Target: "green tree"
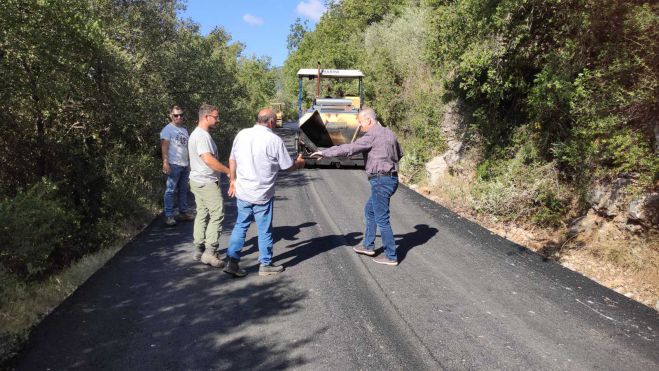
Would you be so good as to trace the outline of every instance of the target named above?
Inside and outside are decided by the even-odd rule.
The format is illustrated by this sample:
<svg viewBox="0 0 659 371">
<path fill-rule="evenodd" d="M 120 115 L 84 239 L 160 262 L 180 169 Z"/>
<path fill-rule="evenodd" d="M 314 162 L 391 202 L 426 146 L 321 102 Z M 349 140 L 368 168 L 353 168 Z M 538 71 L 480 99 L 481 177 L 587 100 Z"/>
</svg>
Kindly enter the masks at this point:
<svg viewBox="0 0 659 371">
<path fill-rule="evenodd" d="M 287 37 L 287 49 L 289 54 L 297 50 L 306 33 L 309 32 L 308 20 L 304 20 L 304 22 L 301 18 L 297 18 L 294 22 L 290 27 L 289 33 Z"/>
</svg>

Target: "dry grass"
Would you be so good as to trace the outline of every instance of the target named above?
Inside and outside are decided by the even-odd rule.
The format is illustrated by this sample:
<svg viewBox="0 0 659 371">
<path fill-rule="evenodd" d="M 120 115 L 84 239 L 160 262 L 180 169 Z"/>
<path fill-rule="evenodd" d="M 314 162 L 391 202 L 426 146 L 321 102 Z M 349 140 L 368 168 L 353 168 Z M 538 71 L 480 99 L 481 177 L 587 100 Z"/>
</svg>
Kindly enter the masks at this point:
<svg viewBox="0 0 659 371">
<path fill-rule="evenodd" d="M 659 233 L 655 232 L 642 237 L 620 231 L 613 223 L 605 223 L 600 228 L 585 235 L 580 235 L 567 244 L 559 259 L 562 264 L 589 277 L 601 284 L 651 307 L 659 310 Z"/>
</svg>

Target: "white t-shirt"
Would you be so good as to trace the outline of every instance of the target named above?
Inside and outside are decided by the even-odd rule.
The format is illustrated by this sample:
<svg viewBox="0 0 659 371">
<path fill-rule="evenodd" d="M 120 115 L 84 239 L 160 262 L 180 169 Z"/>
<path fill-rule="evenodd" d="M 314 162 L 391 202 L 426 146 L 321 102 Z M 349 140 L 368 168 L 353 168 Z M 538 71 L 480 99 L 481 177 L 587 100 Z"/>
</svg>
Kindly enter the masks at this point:
<svg viewBox="0 0 659 371">
<path fill-rule="evenodd" d="M 253 204 L 265 204 L 273 197 L 275 192 L 274 186 L 278 171 L 287 169 L 293 166 L 293 162 L 281 138 L 275 134 L 268 128 L 258 124 L 253 127 L 241 130 L 234 139 L 230 159 L 236 161 L 236 197 Z"/>
<path fill-rule="evenodd" d="M 189 138 L 187 129 L 184 127 L 178 127 L 172 123 L 170 123 L 164 127 L 160 133 L 160 139 L 169 141 L 168 154 L 168 163 L 186 167 L 189 165 L 188 152 L 188 140 Z"/>
<path fill-rule="evenodd" d="M 217 159 L 217 147 L 210 134 L 205 130 L 198 127 L 194 129 L 189 138 L 189 143 L 188 147 L 190 158 L 190 164 L 191 170 L 189 176 L 190 180 L 200 183 L 212 183 L 219 180 L 219 174 L 210 168 L 202 159 L 200 155 L 204 153 L 209 153 Z"/>
</svg>

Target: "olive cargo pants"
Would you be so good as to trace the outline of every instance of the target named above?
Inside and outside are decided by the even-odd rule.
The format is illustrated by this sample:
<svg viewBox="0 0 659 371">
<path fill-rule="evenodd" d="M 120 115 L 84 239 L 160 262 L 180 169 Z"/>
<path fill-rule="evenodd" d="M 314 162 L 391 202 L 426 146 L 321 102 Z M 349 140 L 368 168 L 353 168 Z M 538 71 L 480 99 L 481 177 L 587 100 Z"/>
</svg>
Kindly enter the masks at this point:
<svg viewBox="0 0 659 371">
<path fill-rule="evenodd" d="M 221 188 L 219 182 L 205 183 L 199 183 L 190 180 L 190 191 L 194 194 L 197 213 L 194 221 L 193 238 L 193 242 L 195 246 L 205 245 L 207 249 L 211 248 L 217 249 L 219 242 L 219 238 L 222 231 L 222 223 L 224 219 L 223 202 L 223 198 Z"/>
</svg>

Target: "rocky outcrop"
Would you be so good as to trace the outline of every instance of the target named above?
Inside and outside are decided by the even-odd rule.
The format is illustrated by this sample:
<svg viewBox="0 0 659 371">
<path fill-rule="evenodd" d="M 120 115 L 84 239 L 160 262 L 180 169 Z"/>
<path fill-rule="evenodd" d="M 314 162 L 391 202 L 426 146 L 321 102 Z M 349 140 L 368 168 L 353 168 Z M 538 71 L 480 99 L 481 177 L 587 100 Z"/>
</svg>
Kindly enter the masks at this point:
<svg viewBox="0 0 659 371">
<path fill-rule="evenodd" d="M 442 135 L 447 140 L 448 149 L 442 154 L 431 159 L 425 166 L 426 174 L 431 184 L 437 184 L 443 176 L 449 172 L 451 166 L 456 163 L 461 159 L 464 152 L 464 141 L 466 133 L 466 125 L 464 121 L 464 117 L 460 112 L 458 103 L 454 101 L 446 105 L 441 127 Z"/>
<path fill-rule="evenodd" d="M 609 182 L 602 181 L 594 185 L 587 198 L 590 208 L 587 215 L 574 221 L 570 228 L 570 234 L 578 234 L 597 227 L 603 222 L 611 222 L 616 224 L 619 229 L 634 232 L 639 232 L 652 228 L 656 228 L 659 224 L 659 192 L 650 192 L 643 194 L 631 194 L 630 189 L 634 182 L 633 177 L 622 177 Z"/>
</svg>

